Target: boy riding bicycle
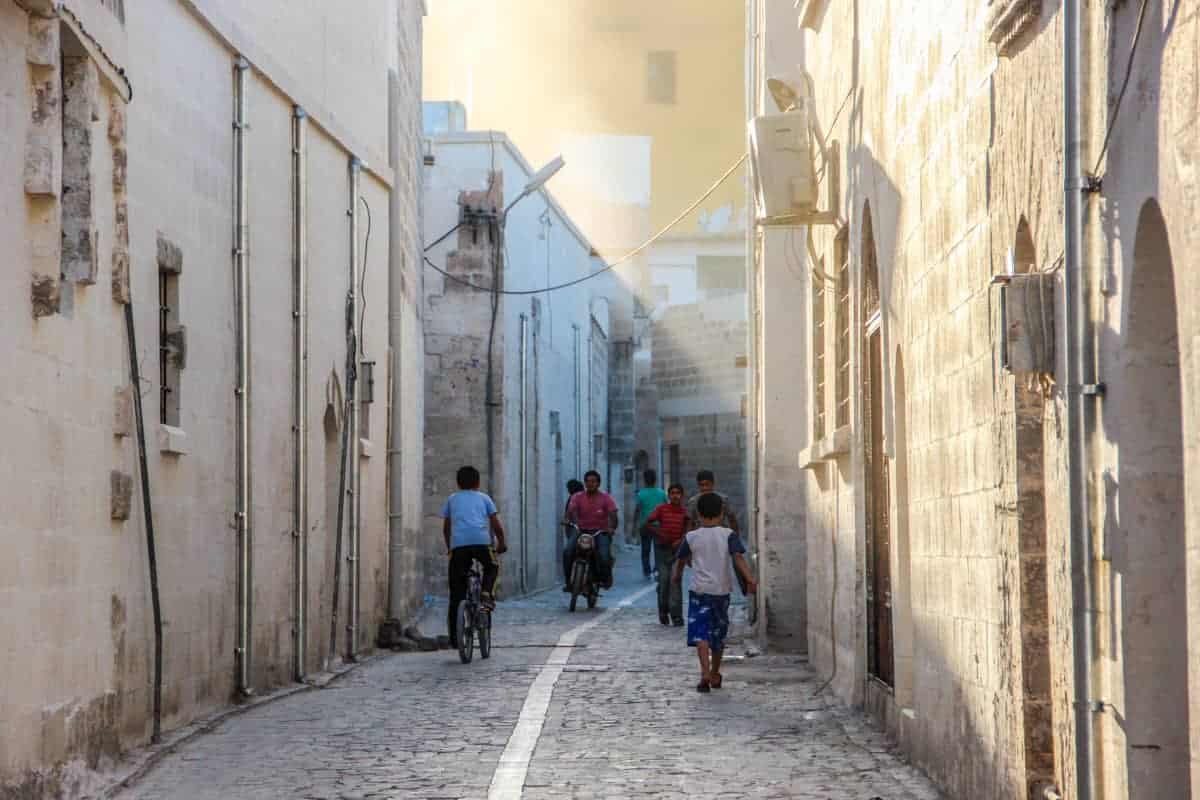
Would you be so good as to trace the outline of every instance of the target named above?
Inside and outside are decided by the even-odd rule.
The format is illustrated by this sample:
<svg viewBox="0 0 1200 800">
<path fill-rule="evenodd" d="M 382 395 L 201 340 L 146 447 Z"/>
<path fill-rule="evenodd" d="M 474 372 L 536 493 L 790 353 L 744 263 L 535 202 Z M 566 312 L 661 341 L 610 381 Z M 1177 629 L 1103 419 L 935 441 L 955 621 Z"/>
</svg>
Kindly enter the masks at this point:
<svg viewBox="0 0 1200 800">
<path fill-rule="evenodd" d="M 493 501 L 488 495 L 479 491 L 481 473 L 473 466 L 464 466 L 458 470 L 456 478 L 459 491 L 449 496 L 444 504 L 440 515 L 443 519 L 443 535 L 449 554 L 449 568 L 448 573 L 450 600 L 447 627 L 452 646 L 457 646 L 456 611 L 460 602 L 466 597 L 472 561 L 477 559 L 483 568 L 481 601 L 485 608 L 494 609 L 493 591 L 499 570 L 498 554 L 506 553 L 505 533 Z"/>
</svg>

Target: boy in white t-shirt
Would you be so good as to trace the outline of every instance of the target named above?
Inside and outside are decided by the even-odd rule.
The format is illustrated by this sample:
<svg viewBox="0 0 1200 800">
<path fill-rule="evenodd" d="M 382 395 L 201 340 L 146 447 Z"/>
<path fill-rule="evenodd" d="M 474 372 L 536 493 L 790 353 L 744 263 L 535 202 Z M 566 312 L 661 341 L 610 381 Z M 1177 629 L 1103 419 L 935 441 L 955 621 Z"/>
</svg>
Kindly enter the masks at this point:
<svg viewBox="0 0 1200 800">
<path fill-rule="evenodd" d="M 696 691 L 705 692 L 722 687 L 720 668 L 729 623 L 728 612 L 735 568 L 745 581 L 748 595 L 756 593 L 757 587 L 744 556 L 745 548 L 738 534 L 729 528 L 721 526 L 723 506 L 722 498 L 713 492 L 699 496 L 696 505 L 701 527 L 687 533 L 679 548 L 672 579 L 681 582 L 684 566 L 691 566 L 693 573 L 689 594 L 688 625 L 688 645 L 696 647 L 702 675 Z"/>
</svg>

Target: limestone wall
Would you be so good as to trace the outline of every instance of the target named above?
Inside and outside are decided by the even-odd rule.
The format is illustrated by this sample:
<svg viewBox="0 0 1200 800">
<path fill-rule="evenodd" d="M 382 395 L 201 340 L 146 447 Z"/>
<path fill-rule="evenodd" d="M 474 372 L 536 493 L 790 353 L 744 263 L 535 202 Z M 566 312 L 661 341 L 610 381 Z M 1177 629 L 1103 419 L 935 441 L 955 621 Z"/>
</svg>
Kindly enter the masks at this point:
<svg viewBox="0 0 1200 800">
<path fill-rule="evenodd" d="M 809 475 L 789 498 L 807 533 L 808 638 L 811 658 L 845 700 L 869 706 L 898 733 L 903 747 L 954 796 L 1025 797 L 1041 783 L 1074 795 L 1071 567 L 1068 519 L 1062 217 L 1062 20 L 1059 8 L 1033 4 L 1001 16 L 1002 3 L 936 4 L 895 0 L 866 13 L 840 14 L 837 3 L 803 2 L 800 33 L 788 3 L 766 3 L 765 71 L 786 77 L 797 62 L 811 73 L 822 135 L 840 146 L 839 226 L 814 226 L 811 247 L 788 248 L 787 232 L 768 231 L 761 242 L 765 425 L 797 408 L 810 418 L 799 461 Z M 1113 705 L 1097 717 L 1097 780 L 1107 796 L 1166 796 L 1187 781 L 1188 714 L 1179 710 L 1194 650 L 1177 639 L 1184 617 L 1177 604 L 1190 569 L 1181 567 L 1194 536 L 1183 512 L 1195 453 L 1185 448 L 1195 411 L 1189 390 L 1192 316 L 1182 299 L 1193 294 L 1179 255 L 1188 243 L 1196 193 L 1182 188 L 1193 175 L 1194 123 L 1195 25 L 1167 12 L 1150 11 L 1134 64 L 1133 90 L 1115 110 L 1139 10 L 1085 8 L 1084 160 L 1104 173 L 1103 190 L 1085 197 L 1085 288 L 1094 317 L 1100 381 L 1107 384 L 1086 468 L 1096 545 L 1096 656 L 1092 696 Z M 1052 287 L 1058 344 L 1053 376 L 1012 376 L 1003 366 L 1001 301 L 993 275 L 1037 273 Z M 879 497 L 886 498 L 892 653 L 885 675 L 872 660 L 879 627 L 871 614 Z M 869 376 L 871 262 L 877 263 L 882 369 L 877 386 Z M 871 391 L 881 396 L 883 478 L 872 477 Z M 813 288 L 823 284 L 825 396 L 820 398 Z M 771 387 L 784 359 L 804 365 L 784 392 Z M 802 310 L 791 321 L 771 314 L 790 287 Z M 838 230 L 844 230 L 849 269 L 840 283 Z M 1111 119 L 1116 120 L 1106 160 L 1098 158 Z M 817 432 L 816 406 L 823 398 L 826 429 Z M 781 593 L 768 585 L 768 607 Z"/>
<path fill-rule="evenodd" d="M 350 157 L 387 149 L 387 63 L 411 72 L 419 58 L 419 24 L 389 38 L 398 10 L 383 1 L 325 28 L 319 53 L 283 47 L 269 27 L 247 32 L 201 4 L 176 4 L 119 18 L 101 4 L 67 2 L 63 20 L 35 21 L 11 2 L 0 5 L 3 69 L 3 223 L 14 257 L 5 277 L 4 333 L 11 377 L 0 396 L 13 513 L 0 530 L 10 556 L 0 582 L 0 630 L 4 631 L 0 783 L 24 796 L 73 792 L 62 765 L 79 758 L 91 766 L 146 741 L 150 733 L 153 635 L 122 301 L 133 297 L 164 623 L 163 727 L 173 728 L 234 700 L 237 554 L 234 518 L 233 88 L 236 41 L 253 64 L 247 80 L 251 369 L 252 597 L 250 685 L 261 693 L 291 680 L 295 629 L 292 370 L 292 112 L 297 101 L 308 111 L 309 383 L 309 611 L 307 672 L 331 663 L 328 650 L 338 431 L 345 362 L 344 299 L 350 282 L 347 169 Z M 378 623 L 387 615 L 388 539 L 386 490 L 390 169 L 385 158 L 363 175 L 362 194 L 372 214 L 369 248 L 365 222 L 360 232 L 364 349 L 378 364 L 369 431 L 364 430 L 360 650 L 370 649 Z M 405 60 L 358 57 L 361 36 L 406 41 Z M 160 273 L 172 276 L 171 314 L 185 330 L 159 341 Z M 355 115 L 341 109 L 338 86 L 344 80 L 372 94 L 371 114 Z M 333 75 L 326 92 L 310 94 L 300 61 Z M 160 343 L 179 378 L 173 394 L 162 393 Z M 159 422 L 163 401 L 178 404 L 178 423 L 167 429 Z M 54 81 L 60 57 L 69 62 L 66 86 Z M 420 119 L 415 100 L 398 108 L 398 115 Z M 269 3 L 255 9 L 278 18 L 293 17 Z M 415 198 L 401 216 L 416 215 Z"/>
</svg>

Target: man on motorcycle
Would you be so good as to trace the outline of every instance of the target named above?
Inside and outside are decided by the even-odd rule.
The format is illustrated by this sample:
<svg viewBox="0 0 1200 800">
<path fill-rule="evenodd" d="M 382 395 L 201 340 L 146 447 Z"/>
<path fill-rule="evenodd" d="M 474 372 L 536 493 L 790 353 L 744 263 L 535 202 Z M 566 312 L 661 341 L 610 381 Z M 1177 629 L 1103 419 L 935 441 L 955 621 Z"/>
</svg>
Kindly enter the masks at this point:
<svg viewBox="0 0 1200 800">
<path fill-rule="evenodd" d="M 564 575 L 566 582 L 563 590 L 570 592 L 569 578 L 575 555 L 578 532 L 596 532 L 597 577 L 603 588 L 612 588 L 612 558 L 611 552 L 612 532 L 618 527 L 618 509 L 613 499 L 607 493 L 600 491 L 601 475 L 593 469 L 584 475 L 584 491 L 574 494 L 568 503 L 567 512 L 568 521 L 575 524 L 579 530 L 568 528 L 568 539 L 563 555 Z"/>
</svg>

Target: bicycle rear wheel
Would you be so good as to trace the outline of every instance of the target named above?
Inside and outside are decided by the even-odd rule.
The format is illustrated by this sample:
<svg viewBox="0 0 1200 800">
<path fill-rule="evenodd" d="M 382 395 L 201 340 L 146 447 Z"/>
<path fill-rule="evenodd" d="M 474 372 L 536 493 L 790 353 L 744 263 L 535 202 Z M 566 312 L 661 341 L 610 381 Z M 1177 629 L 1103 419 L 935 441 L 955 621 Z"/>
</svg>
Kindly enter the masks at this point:
<svg viewBox="0 0 1200 800">
<path fill-rule="evenodd" d="M 491 612 L 485 610 L 481 610 L 478 615 L 477 628 L 477 635 L 479 647 L 479 651 L 482 659 L 487 659 L 490 657 L 491 643 Z"/>
<path fill-rule="evenodd" d="M 474 620 L 467 600 L 461 600 L 458 606 L 456 624 L 458 650 L 462 663 L 466 664 L 471 662 L 473 655 L 474 641 L 474 632 L 473 628 Z"/>
</svg>

